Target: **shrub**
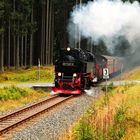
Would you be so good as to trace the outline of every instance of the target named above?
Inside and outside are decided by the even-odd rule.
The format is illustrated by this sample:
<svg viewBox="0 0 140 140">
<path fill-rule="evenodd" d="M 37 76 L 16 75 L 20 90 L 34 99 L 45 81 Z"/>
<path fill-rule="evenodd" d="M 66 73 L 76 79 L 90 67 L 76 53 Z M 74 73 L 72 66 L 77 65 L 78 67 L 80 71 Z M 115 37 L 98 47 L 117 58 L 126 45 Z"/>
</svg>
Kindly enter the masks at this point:
<svg viewBox="0 0 140 140">
<path fill-rule="evenodd" d="M 116 109 L 116 113 L 114 118 L 116 123 L 124 123 L 124 122 L 126 118 L 126 114 L 125 116 L 127 109 L 128 108 L 123 105 L 121 105 Z"/>
<path fill-rule="evenodd" d="M 109 83 L 111 84 L 107 85 L 107 91 L 109 92 L 113 90 L 115 88 L 113 83 Z M 106 86 L 105 84 L 102 88 L 103 91 L 106 91 Z"/>
<path fill-rule="evenodd" d="M 116 113 L 114 117 L 114 121 L 113 125 L 109 128 L 109 133 L 110 139 L 115 140 L 119 140 L 124 136 L 126 129 L 125 122 L 126 124 L 126 115 L 127 107 L 123 106 L 125 105 L 121 105 L 116 109 Z"/>
<path fill-rule="evenodd" d="M 4 101 L 9 100 L 14 100 L 18 99 L 22 97 L 24 97 L 28 95 L 28 91 L 24 89 L 18 87 L 12 86 L 10 87 L 5 87 L 1 89 L 0 88 L 1 91 L 0 96 L 0 100 Z"/>
<path fill-rule="evenodd" d="M 75 131 L 74 134 L 75 139 L 78 140 L 93 140 L 94 138 L 94 133 L 93 129 L 90 125 L 90 124 L 83 120 L 80 121 L 80 122 L 76 127 L 74 131 Z"/>
</svg>

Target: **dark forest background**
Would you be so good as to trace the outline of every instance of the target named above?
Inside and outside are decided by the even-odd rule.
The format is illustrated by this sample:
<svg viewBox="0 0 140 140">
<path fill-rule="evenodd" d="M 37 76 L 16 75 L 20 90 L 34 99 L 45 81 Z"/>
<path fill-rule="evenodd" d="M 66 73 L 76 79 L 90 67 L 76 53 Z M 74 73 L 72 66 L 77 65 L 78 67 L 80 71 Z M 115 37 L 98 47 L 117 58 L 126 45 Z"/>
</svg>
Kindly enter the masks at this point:
<svg viewBox="0 0 140 140">
<path fill-rule="evenodd" d="M 23 66 L 24 68 L 33 66 L 38 64 L 38 61 L 40 61 L 41 65 L 52 64 L 53 62 L 54 55 L 57 50 L 62 47 L 68 47 L 68 39 L 67 26 L 69 17 L 72 10 L 73 6 L 80 3 L 85 3 L 89 0 L 0 0 L 0 71 L 4 71 L 4 69 L 8 69 L 12 67 L 13 68 L 18 69 Z M 87 40 L 81 40 L 81 47 L 86 45 L 88 49 L 94 48 L 96 52 L 104 53 L 108 53 L 106 48 L 102 41 L 100 45 L 99 43 L 98 49 L 91 45 L 87 45 Z"/>
</svg>

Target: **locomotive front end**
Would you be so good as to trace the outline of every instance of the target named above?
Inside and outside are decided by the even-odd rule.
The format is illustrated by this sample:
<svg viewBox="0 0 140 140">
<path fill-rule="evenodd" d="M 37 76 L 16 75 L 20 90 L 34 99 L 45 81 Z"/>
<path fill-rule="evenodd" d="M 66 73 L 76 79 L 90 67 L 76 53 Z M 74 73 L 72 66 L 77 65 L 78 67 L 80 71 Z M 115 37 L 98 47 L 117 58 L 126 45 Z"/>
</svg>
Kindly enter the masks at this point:
<svg viewBox="0 0 140 140">
<path fill-rule="evenodd" d="M 78 52 L 77 50 L 73 50 L 69 48 L 68 48 L 60 51 L 59 56 L 56 60 L 55 65 L 55 78 L 54 83 L 55 81 L 55 87 L 53 87 L 53 92 L 57 94 L 61 93 L 66 94 L 80 94 L 81 92 L 81 87 L 80 89 L 81 81 L 81 76 L 80 74 L 82 63 L 81 64 L 79 60 L 78 62 Z"/>
</svg>

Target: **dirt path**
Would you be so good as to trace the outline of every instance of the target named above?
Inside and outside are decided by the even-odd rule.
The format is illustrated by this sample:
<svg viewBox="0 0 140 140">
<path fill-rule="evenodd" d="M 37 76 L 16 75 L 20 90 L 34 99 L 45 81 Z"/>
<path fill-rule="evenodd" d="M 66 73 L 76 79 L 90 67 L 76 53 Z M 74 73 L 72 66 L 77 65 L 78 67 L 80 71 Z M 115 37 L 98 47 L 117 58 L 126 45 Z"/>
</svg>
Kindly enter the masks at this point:
<svg viewBox="0 0 140 140">
<path fill-rule="evenodd" d="M 43 83 L 38 82 L 34 83 L 27 83 L 13 84 L 0 84 L 0 87 L 9 86 L 16 85 L 14 86 L 25 87 L 31 87 L 35 86 L 48 87 L 52 87 L 53 85 L 53 83 Z"/>
<path fill-rule="evenodd" d="M 140 80 L 122 80 L 118 81 L 107 81 L 107 84 L 108 85 L 112 83 L 115 85 L 120 85 L 133 84 L 140 84 Z M 99 85 L 105 85 L 106 83 L 106 82 L 103 82 Z"/>
</svg>

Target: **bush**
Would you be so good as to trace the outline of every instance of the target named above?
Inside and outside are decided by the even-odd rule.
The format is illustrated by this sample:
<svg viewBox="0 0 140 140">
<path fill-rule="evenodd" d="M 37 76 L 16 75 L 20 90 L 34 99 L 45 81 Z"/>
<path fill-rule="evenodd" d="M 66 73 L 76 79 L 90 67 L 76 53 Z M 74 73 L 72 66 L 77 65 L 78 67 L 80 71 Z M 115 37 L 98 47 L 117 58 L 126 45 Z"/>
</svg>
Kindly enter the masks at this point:
<svg viewBox="0 0 140 140">
<path fill-rule="evenodd" d="M 126 130 L 126 125 L 125 127 L 126 119 L 126 115 L 127 107 L 123 106 L 125 105 L 121 105 L 116 109 L 116 113 L 114 117 L 114 124 L 110 127 L 109 131 L 109 135 L 111 138 L 110 139 L 120 140 L 124 135 Z"/>
<path fill-rule="evenodd" d="M 0 96 L 0 100 L 4 101 L 9 100 L 14 100 L 18 99 L 22 97 L 24 97 L 28 95 L 28 91 L 24 89 L 18 87 L 12 86 L 10 87 L 5 87 L 1 89 L 0 90 L 1 90 L 0 93 L 1 91 Z"/>
<path fill-rule="evenodd" d="M 83 120 L 81 120 L 79 124 L 77 126 L 74 131 L 75 131 L 74 134 L 76 140 L 93 140 L 94 138 L 94 134 L 93 129 L 90 125 L 90 124 Z"/>
<path fill-rule="evenodd" d="M 116 109 L 116 113 L 114 117 L 116 123 L 119 124 L 124 124 L 126 119 L 126 113 L 128 108 L 124 105 L 123 104 L 121 105 Z"/>
<path fill-rule="evenodd" d="M 111 84 L 107 85 L 107 92 L 109 92 L 113 90 L 115 88 L 113 83 L 109 83 Z M 106 91 L 106 86 L 105 84 L 102 88 L 103 91 Z"/>
</svg>

